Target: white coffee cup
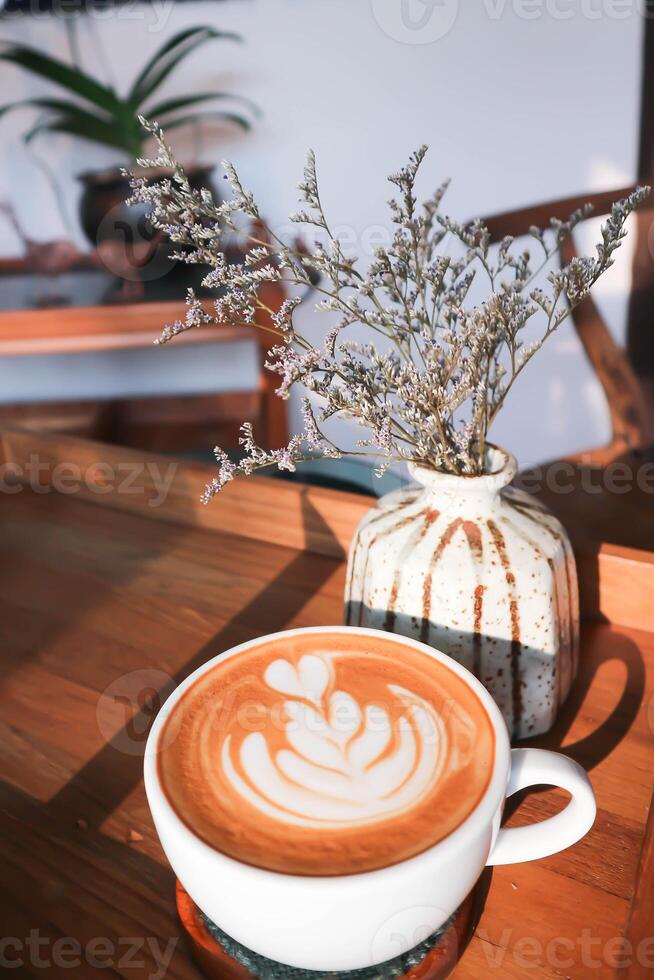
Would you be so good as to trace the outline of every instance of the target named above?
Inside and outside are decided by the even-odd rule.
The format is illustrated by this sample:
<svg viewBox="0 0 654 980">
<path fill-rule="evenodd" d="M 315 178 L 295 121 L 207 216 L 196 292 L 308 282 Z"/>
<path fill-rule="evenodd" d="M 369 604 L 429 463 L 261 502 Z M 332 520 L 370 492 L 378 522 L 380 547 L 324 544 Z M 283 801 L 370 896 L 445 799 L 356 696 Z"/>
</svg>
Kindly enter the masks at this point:
<svg viewBox="0 0 654 980">
<path fill-rule="evenodd" d="M 157 764 L 158 743 L 164 722 L 184 692 L 198 677 L 226 659 L 274 637 L 268 636 L 239 645 L 202 665 L 176 689 L 162 708 L 151 730 L 145 751 L 145 787 L 154 822 L 164 850 L 177 878 L 200 909 L 227 934 L 254 952 L 290 966 L 319 971 L 353 970 L 382 963 L 411 949 L 445 923 L 471 891 L 485 866 L 529 861 L 561 851 L 582 838 L 592 826 L 597 809 L 589 778 L 579 765 L 563 755 L 536 749 L 511 749 L 505 723 L 492 698 L 472 674 L 445 655 L 417 641 L 384 632 L 331 626 L 289 631 L 283 635 L 357 632 L 397 642 L 399 647 L 409 645 L 443 662 L 466 682 L 482 702 L 495 730 L 495 755 L 491 779 L 480 802 L 462 824 L 447 837 L 419 855 L 383 869 L 350 875 L 315 877 L 279 873 L 244 864 L 210 847 L 193 833 L 175 813 L 161 787 Z M 560 813 L 533 825 L 500 830 L 504 799 L 523 788 L 542 784 L 561 787 L 571 793 L 571 800 Z"/>
</svg>

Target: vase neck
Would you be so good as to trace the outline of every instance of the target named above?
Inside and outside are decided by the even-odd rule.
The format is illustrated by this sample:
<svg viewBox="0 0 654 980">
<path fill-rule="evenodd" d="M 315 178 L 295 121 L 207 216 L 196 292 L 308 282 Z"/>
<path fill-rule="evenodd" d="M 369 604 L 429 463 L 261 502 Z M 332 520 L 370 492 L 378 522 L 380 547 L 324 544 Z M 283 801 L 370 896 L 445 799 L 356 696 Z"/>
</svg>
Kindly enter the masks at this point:
<svg viewBox="0 0 654 980">
<path fill-rule="evenodd" d="M 490 446 L 485 453 L 486 472 L 478 476 L 468 475 L 457 475 L 438 471 L 414 464 L 409 464 L 409 470 L 414 479 L 423 486 L 426 494 L 451 504 L 458 502 L 464 507 L 468 501 L 485 501 L 492 502 L 513 479 L 517 471 L 517 463 L 514 457 L 505 450 Z"/>
</svg>

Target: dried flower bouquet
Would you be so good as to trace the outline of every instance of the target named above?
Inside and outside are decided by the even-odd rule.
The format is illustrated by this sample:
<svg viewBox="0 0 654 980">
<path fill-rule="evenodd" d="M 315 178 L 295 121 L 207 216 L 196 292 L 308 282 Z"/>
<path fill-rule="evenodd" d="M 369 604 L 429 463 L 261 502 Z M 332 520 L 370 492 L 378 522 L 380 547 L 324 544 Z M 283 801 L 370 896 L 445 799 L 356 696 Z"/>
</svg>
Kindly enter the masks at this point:
<svg viewBox="0 0 654 980">
<path fill-rule="evenodd" d="M 390 247 L 378 247 L 367 269 L 345 251 L 331 230 L 321 203 L 314 155 L 310 152 L 300 187 L 302 210 L 289 216 L 292 223 L 310 227 L 322 238 L 309 251 L 284 241 L 264 222 L 252 195 L 245 190 L 232 164 L 223 164 L 233 197 L 217 205 L 208 191 L 193 190 L 157 123 L 142 122 L 159 144 L 156 160 L 138 160 L 139 167 L 172 167 L 171 179 L 155 184 L 132 174 L 133 202 L 150 204 L 153 224 L 177 245 L 180 260 L 210 266 L 204 285 L 221 291 L 210 314 L 193 293 L 188 294 L 186 319 L 167 326 L 158 342 L 165 343 L 182 331 L 209 324 L 253 324 L 257 308 L 267 309 L 279 339 L 266 366 L 282 378 L 277 394 L 286 399 L 295 384 L 313 395 L 303 399 L 304 428 L 284 447 L 268 451 L 258 446 L 250 423 L 242 425 L 243 460 L 236 464 L 217 446 L 218 475 L 205 490 L 206 502 L 237 474 L 272 465 L 288 470 L 309 457 L 374 456 L 380 473 L 394 462 L 414 462 L 441 472 L 477 475 L 483 472 L 488 432 L 511 388 L 527 364 L 613 262 L 613 254 L 625 236 L 625 219 L 650 191 L 641 187 L 613 206 L 593 256 L 579 257 L 547 274 L 548 291 L 535 287 L 535 280 L 589 209 L 577 210 L 567 221 L 551 220 L 549 230 L 530 229 L 540 255 L 537 264 L 508 237 L 492 246 L 490 233 L 480 220 L 463 225 L 440 213 L 446 183 L 419 207 L 414 187 L 427 147 L 414 152 L 407 166 L 389 177 L 397 196 L 389 202 L 394 230 Z M 283 281 L 292 288 L 317 289 L 318 309 L 333 315 L 321 346 L 316 346 L 296 328 L 293 317 L 303 298 L 292 295 L 277 312 L 266 308 L 258 292 L 264 281 Z M 366 431 L 357 451 L 341 450 L 324 431 L 324 423 L 336 416 L 348 416 Z M 224 256 L 224 237 L 235 232 L 245 235 L 247 246 L 243 262 L 229 265 Z M 484 300 L 471 302 L 471 286 L 481 272 L 489 281 Z M 358 324 L 370 332 L 365 344 L 348 338 L 348 328 Z M 524 331 L 538 317 L 538 339 L 526 345 Z"/>
</svg>

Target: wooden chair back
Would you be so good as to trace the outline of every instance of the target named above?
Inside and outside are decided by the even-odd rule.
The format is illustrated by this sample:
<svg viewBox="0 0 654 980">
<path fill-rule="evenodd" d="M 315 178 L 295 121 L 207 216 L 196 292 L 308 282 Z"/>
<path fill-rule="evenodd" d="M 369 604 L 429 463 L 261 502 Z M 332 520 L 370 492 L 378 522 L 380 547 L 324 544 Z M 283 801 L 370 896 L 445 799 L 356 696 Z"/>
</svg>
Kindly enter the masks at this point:
<svg viewBox="0 0 654 980">
<path fill-rule="evenodd" d="M 647 446 L 652 440 L 652 423 L 639 381 L 635 374 L 626 352 L 614 339 L 591 295 L 576 308 L 571 317 L 584 350 L 602 388 L 608 403 L 612 430 L 611 440 L 607 446 L 594 448 L 583 454 L 584 460 L 594 465 L 602 465 L 624 454 Z M 531 226 L 548 227 L 550 218 L 567 219 L 571 213 L 589 203 L 594 207 L 590 217 L 597 217 L 608 213 L 613 202 L 628 195 L 635 187 L 631 186 L 615 190 L 560 199 L 490 216 L 484 220 L 491 233 L 493 241 L 498 241 L 506 236 L 519 237 L 527 235 Z M 560 251 L 562 264 L 567 264 L 575 255 L 574 242 L 567 238 Z"/>
</svg>

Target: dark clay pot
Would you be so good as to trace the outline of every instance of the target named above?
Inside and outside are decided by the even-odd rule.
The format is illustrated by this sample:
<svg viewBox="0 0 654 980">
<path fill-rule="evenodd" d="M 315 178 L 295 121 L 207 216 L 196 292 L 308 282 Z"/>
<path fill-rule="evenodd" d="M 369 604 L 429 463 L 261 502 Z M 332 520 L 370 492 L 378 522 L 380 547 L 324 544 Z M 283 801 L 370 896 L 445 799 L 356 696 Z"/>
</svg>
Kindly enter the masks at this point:
<svg viewBox="0 0 654 980">
<path fill-rule="evenodd" d="M 146 211 L 143 205 L 127 206 L 126 201 L 130 194 L 129 181 L 116 168 L 105 171 L 81 173 L 78 178 L 84 187 L 79 206 L 79 215 L 82 228 L 92 246 L 97 245 L 99 240 L 109 237 L 122 237 L 124 226 L 137 223 L 137 217 Z M 184 168 L 191 184 L 196 190 L 206 186 L 216 198 L 216 190 L 211 181 L 214 165 L 197 165 Z M 151 179 L 167 176 L 165 171 L 148 170 L 141 173 Z"/>
<path fill-rule="evenodd" d="M 189 285 L 197 287 L 206 270 L 175 262 L 170 257 L 174 249 L 168 242 L 159 241 L 148 217 L 149 207 L 141 204 L 128 206 L 126 202 L 131 193 L 128 179 L 116 169 L 99 172 L 88 172 L 78 175 L 84 189 L 79 204 L 79 215 L 81 226 L 90 244 L 99 251 L 106 265 L 120 278 L 152 283 L 164 293 L 171 289 L 175 292 Z M 211 180 L 213 165 L 197 165 L 184 168 L 193 189 L 208 188 L 217 201 L 218 196 Z M 168 175 L 163 169 L 140 172 L 153 181 Z"/>
</svg>

